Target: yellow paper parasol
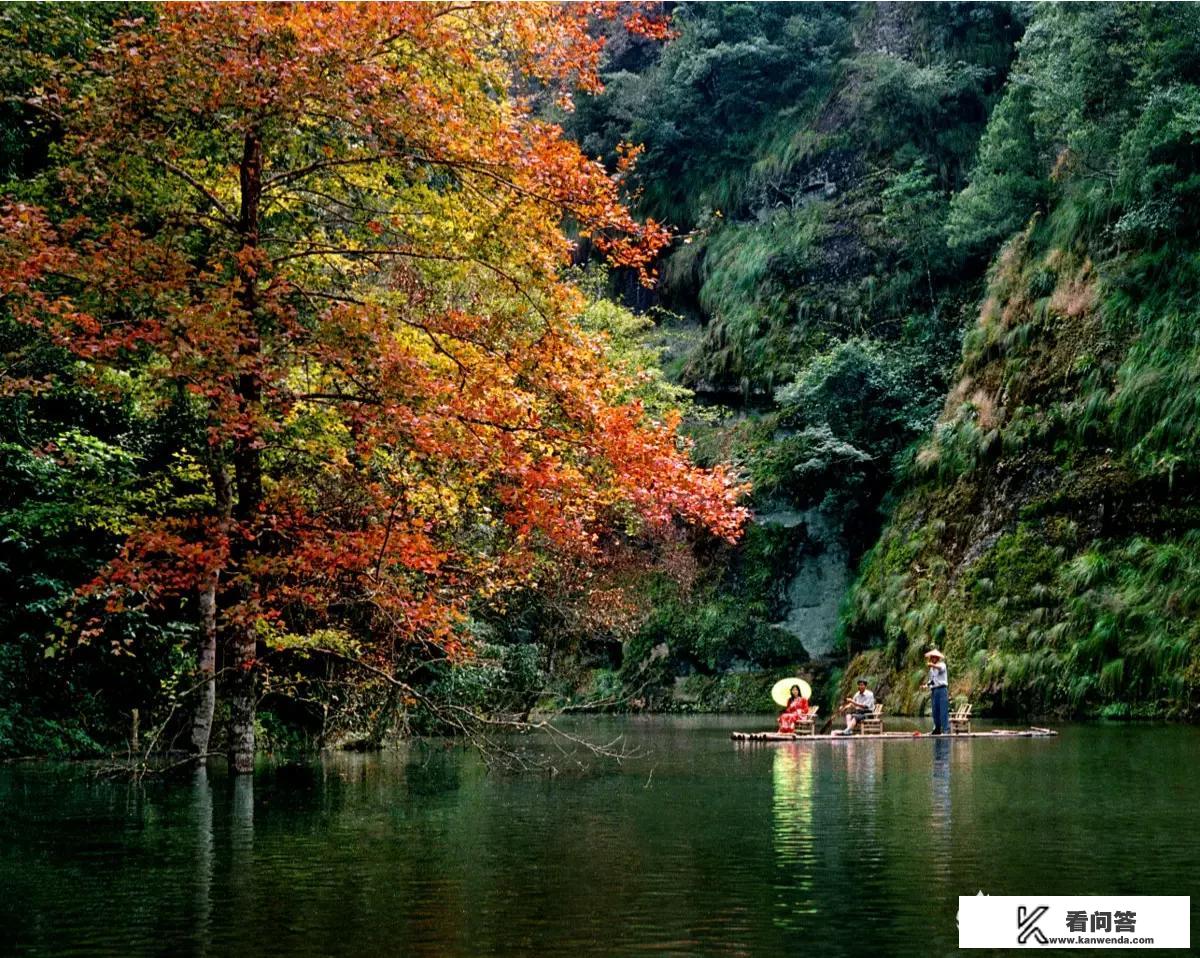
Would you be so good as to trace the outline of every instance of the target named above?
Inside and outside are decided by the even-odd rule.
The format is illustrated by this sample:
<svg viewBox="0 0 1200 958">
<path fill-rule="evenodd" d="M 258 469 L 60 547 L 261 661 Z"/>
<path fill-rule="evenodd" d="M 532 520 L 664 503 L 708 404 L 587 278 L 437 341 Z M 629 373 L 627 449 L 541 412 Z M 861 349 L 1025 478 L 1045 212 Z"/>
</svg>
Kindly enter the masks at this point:
<svg viewBox="0 0 1200 958">
<path fill-rule="evenodd" d="M 781 679 L 775 683 L 771 691 L 771 697 L 779 706 L 786 706 L 789 699 L 791 686 L 799 686 L 802 697 L 806 699 L 811 699 L 811 687 L 805 680 L 795 677 Z"/>
</svg>

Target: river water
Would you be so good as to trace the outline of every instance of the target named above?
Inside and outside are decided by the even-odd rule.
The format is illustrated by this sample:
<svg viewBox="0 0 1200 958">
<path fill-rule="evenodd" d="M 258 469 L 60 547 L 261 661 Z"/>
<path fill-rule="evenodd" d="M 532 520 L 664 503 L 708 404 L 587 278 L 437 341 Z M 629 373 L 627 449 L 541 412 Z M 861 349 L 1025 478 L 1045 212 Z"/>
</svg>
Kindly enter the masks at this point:
<svg viewBox="0 0 1200 958">
<path fill-rule="evenodd" d="M 522 746 L 550 757 L 558 774 L 499 774 L 462 749 L 422 745 L 380 755 L 331 754 L 302 765 L 263 762 L 254 780 L 232 779 L 218 769 L 170 783 L 135 785 L 98 782 L 82 767 L 24 763 L 0 769 L 0 952 L 27 955 L 449 956 L 486 955 L 941 955 L 955 953 L 958 894 L 1199 894 L 1200 728 L 1155 726 L 1065 726 L 1057 739 L 734 744 L 729 730 L 763 725 L 762 718 L 650 718 L 586 720 L 577 727 L 601 741 L 618 734 L 640 754 L 616 767 L 527 739 Z"/>
</svg>

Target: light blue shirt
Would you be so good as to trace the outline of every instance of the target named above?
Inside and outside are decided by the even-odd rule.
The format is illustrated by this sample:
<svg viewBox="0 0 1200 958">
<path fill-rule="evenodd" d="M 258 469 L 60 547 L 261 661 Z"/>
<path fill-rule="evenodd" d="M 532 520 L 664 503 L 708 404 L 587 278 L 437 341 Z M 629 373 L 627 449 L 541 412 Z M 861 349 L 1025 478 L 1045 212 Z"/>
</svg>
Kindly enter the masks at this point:
<svg viewBox="0 0 1200 958">
<path fill-rule="evenodd" d="M 933 687 L 944 687 L 948 685 L 948 677 L 947 668 L 945 662 L 940 662 L 929 666 L 929 684 Z"/>
</svg>

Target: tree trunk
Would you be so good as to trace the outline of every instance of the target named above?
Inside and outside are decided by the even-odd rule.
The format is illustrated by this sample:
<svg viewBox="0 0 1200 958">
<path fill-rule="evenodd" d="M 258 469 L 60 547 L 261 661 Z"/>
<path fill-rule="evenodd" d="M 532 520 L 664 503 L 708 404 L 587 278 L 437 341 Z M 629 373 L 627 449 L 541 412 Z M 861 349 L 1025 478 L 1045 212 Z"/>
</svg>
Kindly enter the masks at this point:
<svg viewBox="0 0 1200 958">
<path fill-rule="evenodd" d="M 202 627 L 197 663 L 200 683 L 192 727 L 191 748 L 195 755 L 204 755 L 208 750 L 216 702 L 216 667 L 218 638 L 217 597 L 221 566 L 214 564 L 214 568 L 204 581 L 199 597 Z M 228 535 L 232 506 L 232 494 L 228 473 L 223 463 L 218 459 L 212 463 L 211 472 L 218 523 L 218 532 L 223 537 Z"/>
<path fill-rule="evenodd" d="M 200 684 L 192 723 L 191 750 L 197 756 L 207 754 L 215 709 L 216 695 L 217 612 L 216 594 L 219 574 L 215 570 L 207 578 L 199 596 L 202 627 L 197 666 Z"/>
<path fill-rule="evenodd" d="M 263 390 L 257 361 L 261 351 L 260 337 L 257 264 L 246 256 L 242 270 L 239 296 L 243 312 L 244 336 L 239 352 L 243 360 L 237 383 L 241 429 L 232 450 L 232 462 L 237 495 L 236 516 L 243 529 L 252 528 L 262 501 L 262 464 L 258 433 Z M 232 770 L 239 774 L 252 773 L 255 753 L 256 671 L 256 636 L 248 608 L 236 626 L 232 643 L 231 721 L 229 751 Z M 259 213 L 262 188 L 263 151 L 261 139 L 255 130 L 246 135 L 240 170 L 241 201 L 239 227 L 244 250 L 253 250 L 259 244 Z M 250 605 L 252 595 L 244 596 Z"/>
<path fill-rule="evenodd" d="M 232 770 L 238 774 L 253 773 L 256 746 L 255 737 L 255 718 L 257 697 L 255 664 L 256 654 L 256 637 L 250 624 L 240 624 L 234 637 L 233 654 L 234 659 L 232 687 L 230 700 L 231 722 L 229 750 Z"/>
</svg>

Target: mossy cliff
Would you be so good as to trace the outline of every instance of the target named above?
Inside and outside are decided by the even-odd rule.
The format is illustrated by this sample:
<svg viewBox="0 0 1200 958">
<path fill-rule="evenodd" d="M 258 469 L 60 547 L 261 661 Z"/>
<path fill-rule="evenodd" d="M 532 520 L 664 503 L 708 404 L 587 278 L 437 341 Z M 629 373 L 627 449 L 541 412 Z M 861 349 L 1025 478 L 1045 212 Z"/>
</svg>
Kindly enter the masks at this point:
<svg viewBox="0 0 1200 958">
<path fill-rule="evenodd" d="M 875 672 L 894 709 L 912 711 L 922 706 L 920 655 L 933 644 L 943 647 L 954 666 L 952 692 L 1007 713 L 1191 714 L 1200 677 L 1200 500 L 1195 491 L 1196 388 L 1195 297 L 1199 289 L 1191 255 L 1152 267 L 1143 256 L 1118 257 L 1099 266 L 1084 254 L 1040 242 L 1048 231 L 1036 224 L 1011 243 L 997 262 L 977 325 L 966 336 L 960 378 L 931 437 L 921 446 L 882 538 L 867 558 L 852 597 L 846 632 L 852 649 L 860 652 L 849 673 Z M 1142 287 L 1136 307 L 1122 291 L 1132 282 Z"/>
<path fill-rule="evenodd" d="M 857 573 L 833 639 L 847 679 L 869 672 L 891 711 L 921 711 L 920 654 L 935 643 L 950 654 L 955 694 L 999 714 L 1195 715 L 1200 677 L 1200 500 L 1200 189 L 1200 14 L 1190 5 L 1112 3 L 1068 5 L 684 5 L 675 16 L 680 36 L 652 57 L 613 70 L 606 95 L 579 111 L 584 142 L 606 150 L 620 138 L 647 144 L 639 179 L 645 210 L 675 223 L 686 235 L 663 267 L 662 303 L 683 317 L 665 324 L 681 382 L 713 397 L 750 399 L 734 417 L 697 429 L 700 453 L 740 458 L 755 484 L 754 504 L 763 514 L 819 512 Z M 750 582 L 752 547 L 727 562 L 712 591 L 713 608 L 751 610 L 739 597 L 787 595 Z M 761 610 L 789 622 L 794 611 L 773 600 Z M 771 563 L 771 574 L 794 578 L 799 565 Z M 674 645 L 686 646 L 692 628 L 680 617 Z M 730 620 L 729 636 L 753 631 Z"/>
<path fill-rule="evenodd" d="M 895 709 L 919 709 L 921 653 L 935 643 L 948 652 L 953 693 L 1003 713 L 1195 717 L 1200 689 L 1200 241 L 1196 217 L 1200 192 L 1200 31 L 1196 12 L 1161 6 L 1047 8 L 1030 26 L 1006 94 L 984 138 L 970 188 L 956 198 L 950 221 L 968 241 L 1022 210 L 1031 214 L 1024 229 L 1007 241 L 993 263 L 977 318 L 964 333 L 961 363 L 941 416 L 897 484 L 888 523 L 853 589 L 845 626 L 854 672 L 876 672 Z M 1030 160 L 1014 191 L 1015 154 Z M 1029 121 L 1015 130 L 1016 103 Z"/>
<path fill-rule="evenodd" d="M 947 650 L 954 678 L 951 692 L 1004 712 L 1195 717 L 1200 687 L 1200 266 L 1197 219 L 1200 188 L 1200 17 L 1169 5 L 1047 7 L 1031 23 L 1005 95 L 985 134 L 970 186 L 954 200 L 949 229 L 963 243 L 986 243 L 990 228 L 1032 211 L 1028 224 L 996 256 L 979 313 L 964 335 L 961 364 L 940 418 L 898 480 L 887 527 L 864 563 L 844 623 L 853 669 L 877 672 L 895 708 L 920 708 L 920 656 L 933 642 Z"/>
</svg>

